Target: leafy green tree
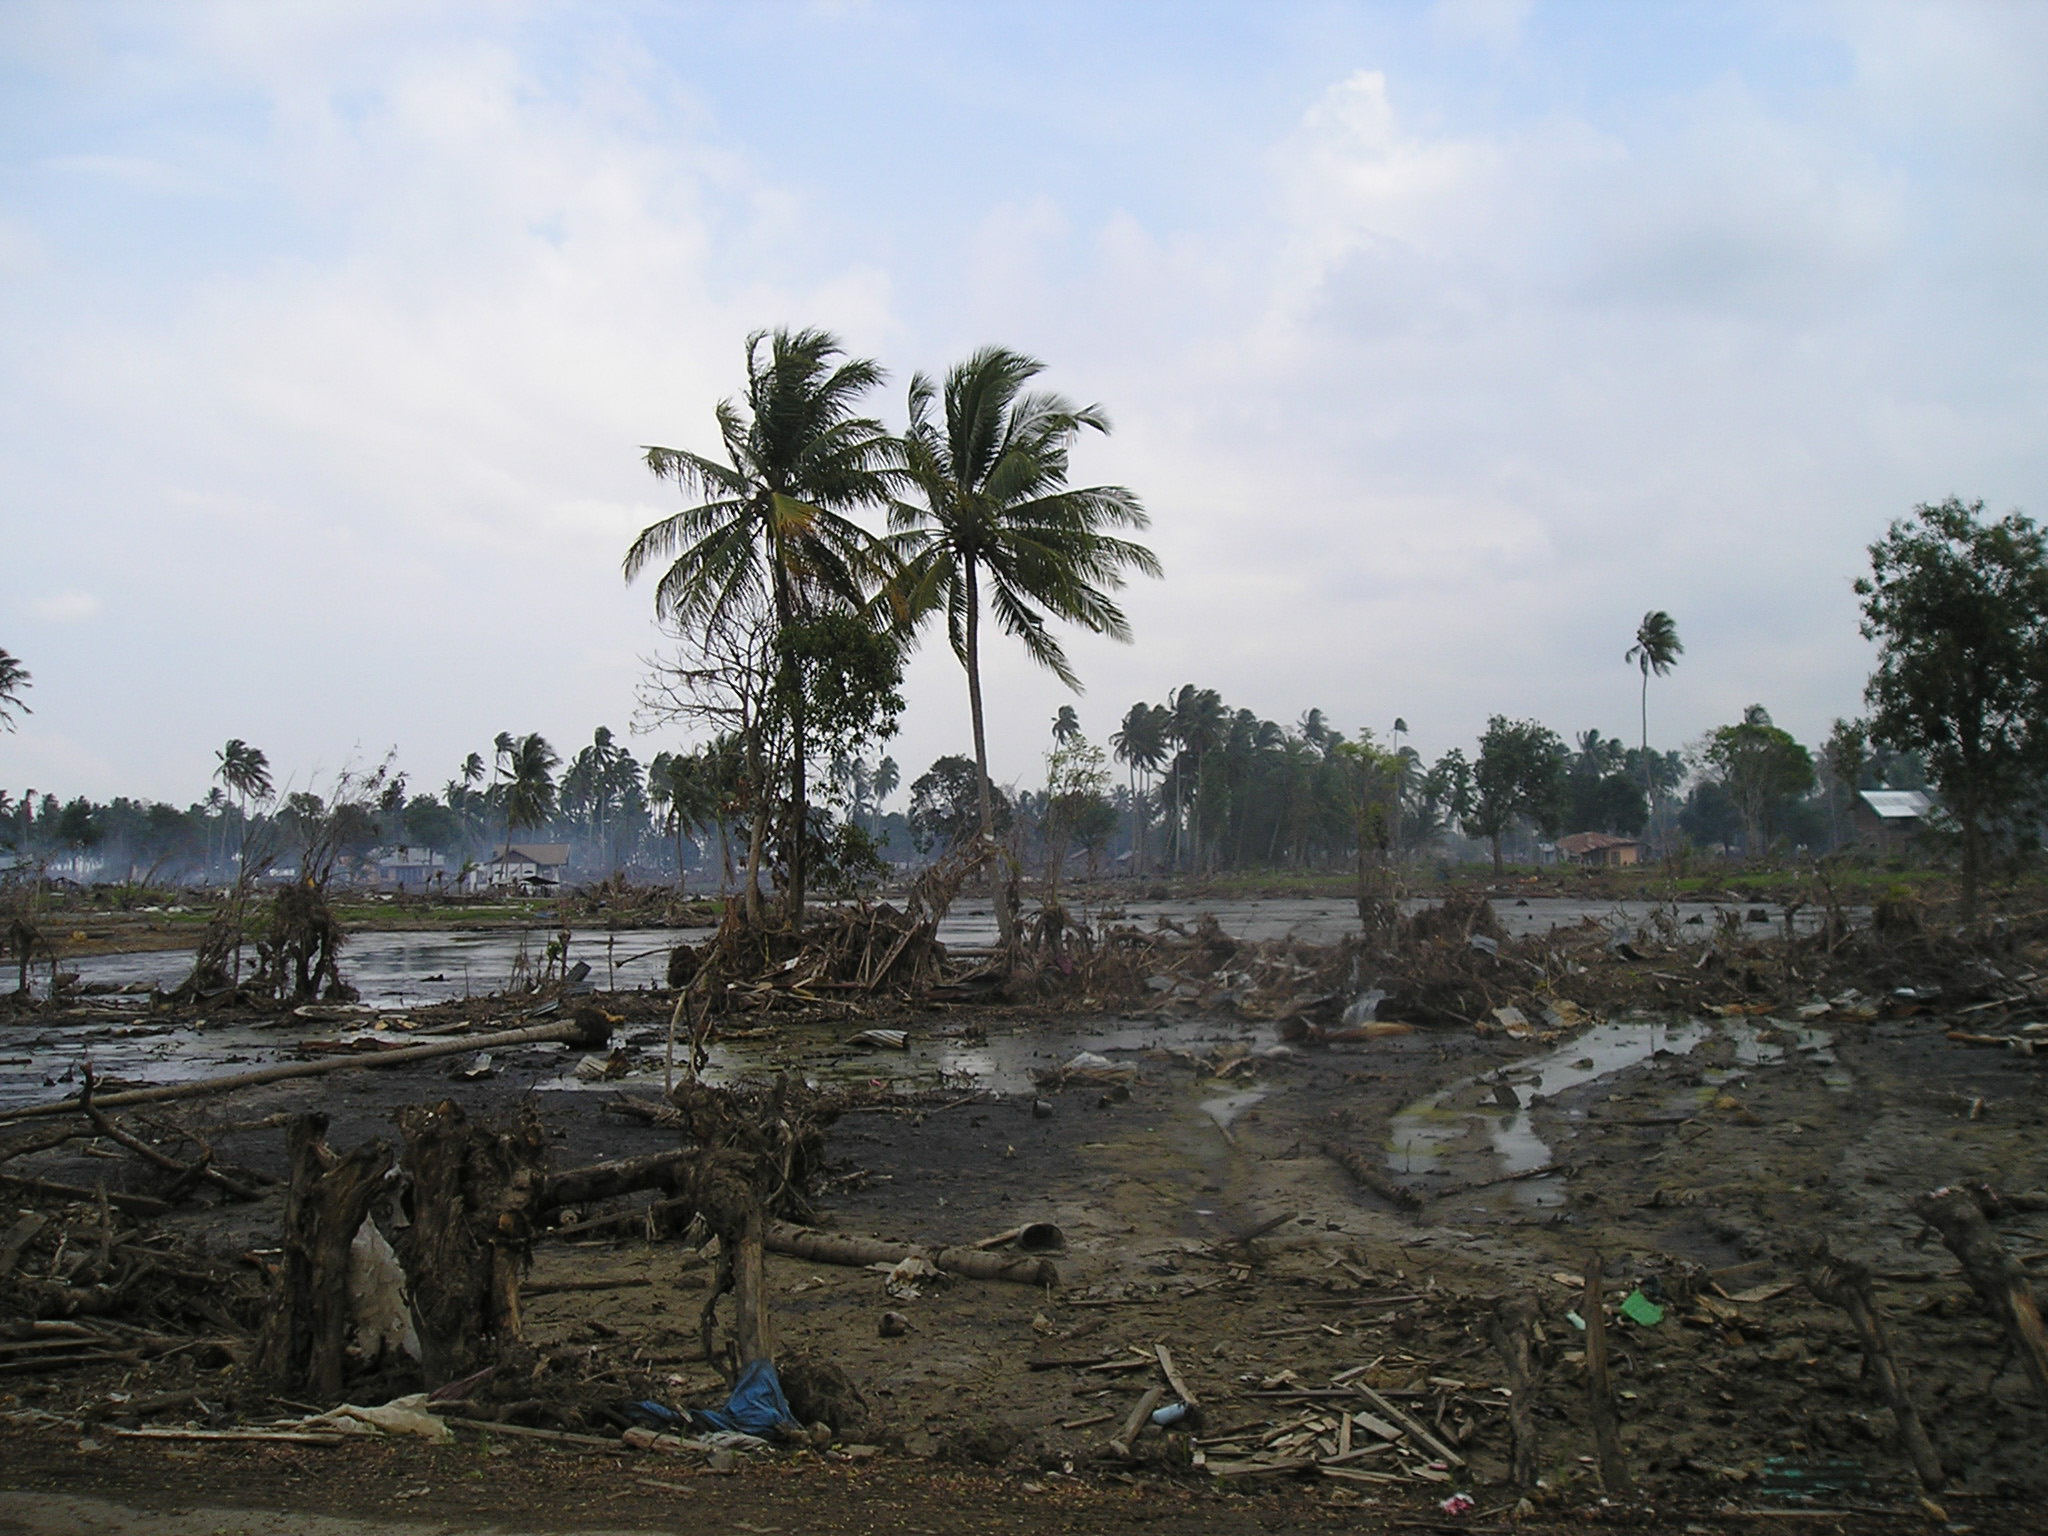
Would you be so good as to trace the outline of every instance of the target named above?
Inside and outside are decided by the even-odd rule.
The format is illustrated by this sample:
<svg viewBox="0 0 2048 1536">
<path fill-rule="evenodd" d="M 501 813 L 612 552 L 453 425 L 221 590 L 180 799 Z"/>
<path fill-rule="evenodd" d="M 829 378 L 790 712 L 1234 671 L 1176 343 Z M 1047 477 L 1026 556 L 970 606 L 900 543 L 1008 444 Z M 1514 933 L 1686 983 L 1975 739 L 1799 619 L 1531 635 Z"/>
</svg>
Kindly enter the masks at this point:
<svg viewBox="0 0 2048 1536">
<path fill-rule="evenodd" d="M 1745 852 L 1753 858 L 1764 850 L 1783 815 L 1783 802 L 1812 790 L 1815 780 L 1811 754 L 1787 733 L 1774 725 L 1768 711 L 1760 704 L 1749 705 L 1740 724 L 1721 727 L 1710 734 L 1703 755 L 1723 783 L 1742 816 Z"/>
<path fill-rule="evenodd" d="M 1099 405 L 1077 406 L 1058 394 L 1025 392 L 1044 364 L 1006 348 L 988 346 L 949 371 L 942 387 L 921 372 L 912 379 L 902 462 L 909 494 L 891 506 L 892 549 L 903 565 L 895 591 L 907 624 L 943 609 L 949 642 L 967 674 L 982 836 L 995 836 L 994 795 L 988 773 L 979 638 L 985 605 L 1003 631 L 1021 641 L 1028 655 L 1079 692 L 1078 680 L 1049 624 L 1054 617 L 1125 642 L 1131 637 L 1127 618 L 1112 597 L 1130 570 L 1158 576 L 1158 558 L 1120 531 L 1142 531 L 1149 523 L 1136 494 L 1121 486 L 1069 487 L 1071 445 L 1084 430 L 1108 433 L 1111 424 Z"/>
<path fill-rule="evenodd" d="M 1984 503 L 1950 500 L 1916 507 L 1913 520 L 1897 520 L 1869 550 L 1872 573 L 1855 584 L 1862 601 L 1862 633 L 1879 644 L 1878 664 L 1866 688 L 1873 737 L 1884 746 L 1920 753 L 1961 833 L 1964 917 L 1974 918 L 1987 854 L 2000 831 L 2013 829 L 2039 801 L 2048 765 L 2048 551 L 2041 528 L 2017 511 L 1995 522 L 1983 522 Z"/>
<path fill-rule="evenodd" d="M 33 712 L 21 699 L 20 695 L 31 683 L 31 675 L 19 661 L 4 649 L 0 647 L 0 725 L 11 731 L 17 729 L 13 717 L 14 710 L 26 715 Z"/>
<path fill-rule="evenodd" d="M 721 400 L 715 412 L 725 460 L 664 446 L 646 449 L 648 468 L 698 503 L 643 530 L 626 553 L 623 570 L 629 582 L 649 567 L 664 566 L 655 594 L 657 612 L 687 631 L 710 632 L 742 625 L 762 602 L 772 612 L 777 649 L 799 621 L 832 609 L 856 609 L 881 573 L 881 558 L 873 538 L 847 515 L 864 507 L 880 507 L 891 497 L 893 443 L 880 421 L 858 414 L 856 402 L 883 381 L 884 371 L 870 359 L 846 358 L 837 338 L 822 330 L 778 330 L 747 339 L 746 388 L 744 401 Z M 804 853 L 809 824 L 807 708 L 811 701 L 793 695 L 788 702 L 786 854 L 789 920 L 800 928 L 805 898 Z"/>
<path fill-rule="evenodd" d="M 1496 875 L 1503 869 L 1502 838 L 1518 819 L 1527 819 L 1548 837 L 1557 833 L 1563 807 L 1566 748 L 1555 732 L 1533 721 L 1514 722 L 1497 715 L 1490 718 L 1472 771 L 1473 789 L 1472 809 L 1463 822 L 1468 835 L 1489 840 Z"/>
<path fill-rule="evenodd" d="M 976 762 L 961 755 L 948 755 L 935 760 L 928 771 L 912 782 L 908 821 L 915 848 L 922 853 L 951 850 L 981 835 L 980 793 L 981 781 Z M 996 835 L 1001 836 L 1008 828 L 1012 808 L 999 788 L 991 791 Z"/>
<path fill-rule="evenodd" d="M 1097 825 L 1108 806 L 1107 791 L 1110 782 L 1104 752 L 1081 736 L 1077 727 L 1072 735 L 1059 739 L 1047 756 L 1047 791 L 1043 831 L 1047 860 L 1047 899 L 1054 900 L 1071 841 L 1088 825 Z"/>
</svg>

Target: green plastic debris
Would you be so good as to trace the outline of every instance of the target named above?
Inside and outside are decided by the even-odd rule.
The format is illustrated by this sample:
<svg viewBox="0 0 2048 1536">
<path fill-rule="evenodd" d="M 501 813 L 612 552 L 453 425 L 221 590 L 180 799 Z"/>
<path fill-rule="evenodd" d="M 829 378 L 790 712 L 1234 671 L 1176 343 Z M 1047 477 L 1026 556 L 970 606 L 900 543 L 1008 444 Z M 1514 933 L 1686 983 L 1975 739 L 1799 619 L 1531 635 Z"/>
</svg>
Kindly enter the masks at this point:
<svg viewBox="0 0 2048 1536">
<path fill-rule="evenodd" d="M 1575 1309 L 1565 1314 L 1567 1321 L 1582 1332 L 1587 1328 L 1583 1319 Z"/>
<path fill-rule="evenodd" d="M 1645 1296 L 1641 1290 L 1634 1290 L 1620 1303 L 1619 1310 L 1621 1314 L 1640 1326 L 1653 1327 L 1661 1323 L 1664 1317 L 1664 1310 Z"/>
</svg>

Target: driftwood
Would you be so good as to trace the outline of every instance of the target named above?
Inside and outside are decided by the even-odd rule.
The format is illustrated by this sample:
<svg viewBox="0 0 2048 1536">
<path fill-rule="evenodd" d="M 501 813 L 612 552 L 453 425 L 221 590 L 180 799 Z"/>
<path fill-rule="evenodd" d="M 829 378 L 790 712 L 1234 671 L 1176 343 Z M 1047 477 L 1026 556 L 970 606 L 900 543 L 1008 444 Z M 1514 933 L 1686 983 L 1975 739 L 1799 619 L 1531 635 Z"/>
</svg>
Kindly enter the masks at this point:
<svg viewBox="0 0 2048 1536">
<path fill-rule="evenodd" d="M 1157 1385 L 1148 1389 L 1133 1406 L 1116 1436 L 1108 1444 L 1108 1451 L 1119 1459 L 1129 1459 L 1134 1445 L 1153 1412 L 1160 1405 L 1165 1391 Z"/>
<path fill-rule="evenodd" d="M 388 1067 L 455 1054 L 508 1047 L 529 1042 L 562 1041 L 595 1049 L 609 1039 L 610 1023 L 600 1017 L 595 1020 L 563 1020 L 480 1036 L 468 1036 L 393 1050 L 285 1064 L 194 1081 L 92 1096 L 89 1101 L 101 1110 L 210 1095 L 248 1087 L 342 1071 Z M 87 1098 L 75 1098 L 0 1111 L 0 1124 L 28 1118 L 87 1112 Z"/>
<path fill-rule="evenodd" d="M 1371 1159 L 1352 1148 L 1336 1143 L 1326 1142 L 1320 1147 L 1324 1155 L 1337 1163 L 1355 1181 L 1403 1211 L 1413 1214 L 1422 1212 L 1425 1202 L 1421 1194 L 1388 1178 Z"/>
<path fill-rule="evenodd" d="M 114 1207 L 132 1215 L 150 1217 L 163 1215 L 174 1209 L 173 1203 L 157 1197 L 95 1188 L 0 1171 L 0 1182 L 73 1201 L 98 1202 L 102 1197 Z"/>
<path fill-rule="evenodd" d="M 1620 1441 L 1607 1348 L 1601 1257 L 1597 1252 L 1586 1255 L 1584 1289 L 1580 1310 L 1586 1332 L 1585 1366 L 1589 1406 L 1603 1486 L 1612 1494 L 1628 1489 L 1631 1481 Z"/>
<path fill-rule="evenodd" d="M 1033 1285 L 1057 1285 L 1058 1268 L 1050 1259 L 1028 1255 L 1010 1255 L 968 1247 L 928 1247 L 818 1231 L 784 1222 L 770 1222 L 764 1233 L 766 1249 L 820 1263 L 862 1268 L 875 1263 L 895 1264 L 909 1258 L 924 1258 L 942 1272 L 975 1279 L 1010 1281 Z"/>
<path fill-rule="evenodd" d="M 1534 1344 L 1539 1336 L 1538 1308 L 1534 1298 L 1522 1290 L 1498 1299 L 1493 1310 L 1490 1334 L 1506 1370 L 1510 1392 L 1508 1411 L 1513 1443 L 1512 1477 L 1515 1485 L 1526 1488 L 1536 1486 L 1540 1465 L 1539 1442 L 1534 1408 L 1537 1384 Z"/>
<path fill-rule="evenodd" d="M 397 1245 L 413 1302 L 425 1377 L 432 1388 L 491 1364 L 498 1350 L 521 1337 L 519 1279 L 529 1256 L 535 1207 L 542 1188 L 546 1138 L 531 1110 L 507 1127 L 468 1121 L 458 1104 L 445 1100 L 434 1106 L 407 1106 L 397 1113 L 404 1144 L 401 1163 L 410 1180 L 410 1225 L 399 1233 Z"/>
<path fill-rule="evenodd" d="M 536 1202 L 536 1210 L 543 1213 L 566 1206 L 583 1204 L 641 1190 L 654 1189 L 671 1192 L 677 1188 L 686 1165 L 694 1156 L 694 1150 L 684 1149 L 647 1155 L 639 1158 L 593 1164 L 552 1175 L 545 1180 Z"/>
<path fill-rule="evenodd" d="M 2002 1325 L 2014 1350 L 2019 1356 L 2038 1399 L 2048 1407 L 2048 1338 L 2037 1301 L 2023 1268 L 1992 1232 L 1974 1195 L 1965 1189 L 1943 1188 L 1914 1199 L 1911 1211 L 1936 1232 L 1959 1261 L 1984 1307 Z"/>
<path fill-rule="evenodd" d="M 1807 1287 L 1817 1299 L 1846 1313 L 1858 1337 L 1870 1374 L 1876 1379 L 1893 1414 L 1901 1441 L 1925 1490 L 1937 1492 L 1945 1485 L 1946 1473 L 1922 1423 L 1890 1345 L 1884 1318 L 1874 1299 L 1870 1271 L 1862 1263 L 1833 1257 L 1823 1245 L 1804 1271 Z"/>
<path fill-rule="evenodd" d="M 286 1139 L 291 1176 L 286 1199 L 279 1291 L 258 1354 L 264 1371 L 294 1393 L 329 1399 L 339 1396 L 343 1382 L 345 1349 L 352 1318 L 348 1282 L 350 1247 L 391 1164 L 391 1148 L 380 1139 L 339 1157 L 323 1141 L 329 1118 L 317 1112 L 296 1116 L 287 1126 Z"/>
</svg>

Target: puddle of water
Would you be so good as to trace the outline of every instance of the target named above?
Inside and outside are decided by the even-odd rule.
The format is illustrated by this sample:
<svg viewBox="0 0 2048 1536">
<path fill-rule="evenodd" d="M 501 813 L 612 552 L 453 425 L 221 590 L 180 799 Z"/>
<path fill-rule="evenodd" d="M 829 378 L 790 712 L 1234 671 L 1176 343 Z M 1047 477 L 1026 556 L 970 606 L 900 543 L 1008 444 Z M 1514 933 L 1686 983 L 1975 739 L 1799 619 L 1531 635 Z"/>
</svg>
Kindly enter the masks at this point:
<svg viewBox="0 0 2048 1536">
<path fill-rule="evenodd" d="M 342 974 L 372 1006 L 395 1009 L 489 994 L 507 987 L 522 952 L 530 969 L 537 971 L 557 930 L 535 928 L 470 932 L 442 930 L 351 934 L 342 952 Z M 676 943 L 701 941 L 710 929 L 641 929 L 573 929 L 568 959 L 590 964 L 593 984 L 608 990 L 664 986 L 668 953 Z M 64 962 L 64 969 L 77 971 L 84 981 L 174 987 L 189 973 L 194 954 L 187 950 L 107 955 Z"/>
<path fill-rule="evenodd" d="M 1399 1112 L 1392 1121 L 1387 1158 L 1390 1171 L 1402 1177 L 1435 1172 L 1448 1154 L 1485 1147 L 1494 1156 L 1498 1177 L 1526 1173 L 1552 1162 L 1551 1149 L 1534 1130 L 1531 1105 L 1538 1097 L 1551 1097 L 1626 1069 L 1660 1052 L 1687 1055 L 1711 1032 L 1702 1021 L 1625 1020 L 1598 1024 L 1550 1051 L 1509 1068 L 1506 1076 L 1520 1103 L 1517 1107 L 1475 1097 L 1491 1094 L 1499 1077 L 1494 1071 L 1463 1079 Z M 1561 1204 L 1562 1193 L 1532 1179 L 1517 1191 L 1529 1204 Z"/>
<path fill-rule="evenodd" d="M 1791 1055 L 1803 1058 L 1820 1067 L 1824 1085 L 1836 1092 L 1848 1092 L 1853 1080 L 1833 1050 L 1835 1036 L 1831 1030 L 1766 1017 L 1760 1020 L 1742 1019 L 1728 1021 L 1725 1030 L 1734 1043 L 1737 1062 L 1745 1066 L 1770 1066 L 1782 1064 Z M 1722 1081 L 1733 1073 L 1718 1078 L 1710 1075 L 1709 1081 Z M 1767 1032 L 1775 1038 L 1762 1038 Z"/>
</svg>

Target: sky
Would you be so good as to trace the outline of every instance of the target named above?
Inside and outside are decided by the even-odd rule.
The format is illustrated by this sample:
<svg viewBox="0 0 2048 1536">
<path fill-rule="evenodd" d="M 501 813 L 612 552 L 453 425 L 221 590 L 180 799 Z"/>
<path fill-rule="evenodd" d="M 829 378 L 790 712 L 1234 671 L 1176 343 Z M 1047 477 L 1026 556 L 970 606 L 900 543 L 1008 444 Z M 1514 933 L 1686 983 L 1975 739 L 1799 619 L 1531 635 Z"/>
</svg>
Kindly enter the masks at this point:
<svg viewBox="0 0 2048 1536">
<path fill-rule="evenodd" d="M 628 587 L 619 563 L 635 532 L 681 505 L 639 457 L 647 443 L 714 451 L 713 405 L 741 388 L 745 336 L 778 325 L 826 327 L 891 372 L 870 408 L 900 426 L 908 380 L 996 342 L 1043 358 L 1047 385 L 1107 409 L 1115 429 L 1076 448 L 1076 482 L 1127 484 L 1143 498 L 1166 575 L 1124 592 L 1136 643 L 1070 636 L 1080 698 L 998 639 L 985 659 L 995 776 L 1034 783 L 1061 703 L 1101 743 L 1131 705 L 1193 682 L 1282 723 L 1315 706 L 1347 732 L 1405 721 L 1424 756 L 1471 745 L 1493 713 L 1637 739 L 1640 677 L 1622 658 L 1645 611 L 1668 610 L 1687 650 L 1648 693 L 1652 743 L 1680 747 L 1757 702 L 1809 744 L 1858 708 L 1870 661 L 1851 584 L 1889 521 L 1949 495 L 2048 515 L 2048 4 L 2008 3 L 1170 0 L 759 0 L 755 3 L 80 3 L 0 0 L 0 643 L 33 674 L 18 731 L 0 735 L 0 782 L 10 790 L 197 800 L 228 737 L 257 744 L 292 788 L 395 756 L 419 791 L 503 732 L 541 731 L 567 755 L 602 724 L 626 732 L 657 633 L 649 579 Z M 906 779 L 970 742 L 963 674 L 936 631 L 911 663 L 896 756 Z M 683 739 L 664 726 L 630 742 L 642 759 Z"/>
</svg>

